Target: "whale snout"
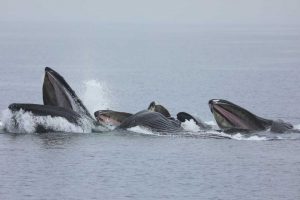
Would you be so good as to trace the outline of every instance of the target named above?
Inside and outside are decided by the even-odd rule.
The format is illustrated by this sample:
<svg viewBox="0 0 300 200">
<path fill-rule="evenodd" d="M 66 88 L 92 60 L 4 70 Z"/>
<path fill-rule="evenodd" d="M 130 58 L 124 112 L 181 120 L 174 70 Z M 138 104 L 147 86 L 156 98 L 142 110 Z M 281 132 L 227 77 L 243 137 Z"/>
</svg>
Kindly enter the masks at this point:
<svg viewBox="0 0 300 200">
<path fill-rule="evenodd" d="M 215 104 L 219 102 L 219 100 L 217 99 L 212 99 L 208 101 L 208 104 L 211 111 L 213 114 L 213 108 Z"/>
<path fill-rule="evenodd" d="M 99 111 L 98 111 L 94 112 L 94 114 L 95 117 L 96 119 L 99 114 Z"/>
</svg>

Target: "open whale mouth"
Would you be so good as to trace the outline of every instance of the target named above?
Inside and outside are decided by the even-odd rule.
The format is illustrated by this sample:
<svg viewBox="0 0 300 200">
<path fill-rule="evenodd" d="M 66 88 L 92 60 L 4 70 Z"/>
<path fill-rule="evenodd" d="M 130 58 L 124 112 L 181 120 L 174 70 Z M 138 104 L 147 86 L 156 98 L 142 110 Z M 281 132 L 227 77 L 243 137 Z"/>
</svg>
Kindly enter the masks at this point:
<svg viewBox="0 0 300 200">
<path fill-rule="evenodd" d="M 83 104 L 74 91 L 61 75 L 52 69 L 48 67 L 45 68 L 45 73 L 43 87 L 43 97 L 44 105 L 49 105 L 62 107 L 66 109 L 72 110 L 80 114 L 88 117 L 92 119 L 94 119 L 93 118 L 87 109 Z"/>
<path fill-rule="evenodd" d="M 73 103 L 74 105 L 74 101 L 72 102 L 71 92 L 68 89 L 64 83 L 63 79 L 55 71 L 50 68 L 46 67 L 45 70 L 45 74 L 43 88 L 43 96 L 44 104 L 47 105 L 57 106 L 76 111 L 75 107 L 76 106 L 71 104 Z"/>
<path fill-rule="evenodd" d="M 111 118 L 111 117 L 104 115 L 106 114 L 100 114 L 102 115 L 98 115 L 96 119 L 98 122 L 104 125 L 118 126 L 122 123 L 118 121 Z"/>
<path fill-rule="evenodd" d="M 94 115 L 97 121 L 102 124 L 105 125 L 119 126 L 124 120 L 133 115 L 129 113 L 115 111 L 111 110 L 99 110 L 94 113 Z"/>
<path fill-rule="evenodd" d="M 248 119 L 245 113 L 245 112 L 249 112 L 242 108 L 226 100 L 213 99 L 209 101 L 209 105 L 210 109 L 214 116 L 219 127 L 225 129 L 229 129 L 233 128 L 249 130 L 252 129 Z"/>
</svg>

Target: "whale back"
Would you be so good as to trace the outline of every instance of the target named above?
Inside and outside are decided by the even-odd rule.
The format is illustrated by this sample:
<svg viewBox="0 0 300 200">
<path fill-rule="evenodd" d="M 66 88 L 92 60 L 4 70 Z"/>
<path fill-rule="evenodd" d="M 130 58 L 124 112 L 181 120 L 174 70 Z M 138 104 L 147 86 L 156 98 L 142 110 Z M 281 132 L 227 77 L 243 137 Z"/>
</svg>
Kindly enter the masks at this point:
<svg viewBox="0 0 300 200">
<path fill-rule="evenodd" d="M 149 110 L 145 110 L 137 113 L 129 117 L 122 122 L 118 128 L 126 129 L 132 127 L 139 126 L 151 129 L 152 131 L 165 133 L 166 132 L 175 132 L 182 131 L 180 124 L 181 123 L 174 120 L 171 120 L 167 118 L 163 115 L 161 113 L 148 111 Z"/>
</svg>

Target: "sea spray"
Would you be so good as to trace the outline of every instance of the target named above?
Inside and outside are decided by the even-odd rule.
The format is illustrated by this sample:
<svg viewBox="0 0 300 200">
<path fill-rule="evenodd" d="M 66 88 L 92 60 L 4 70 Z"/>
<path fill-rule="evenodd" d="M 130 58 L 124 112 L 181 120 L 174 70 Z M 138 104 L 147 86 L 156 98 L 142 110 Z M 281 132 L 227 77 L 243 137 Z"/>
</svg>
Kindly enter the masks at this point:
<svg viewBox="0 0 300 200">
<path fill-rule="evenodd" d="M 186 122 L 181 123 L 182 128 L 186 131 L 193 132 L 199 132 L 200 130 L 200 128 L 193 119 L 189 120 L 184 121 Z"/>
<path fill-rule="evenodd" d="M 105 83 L 97 81 L 98 80 L 87 80 L 89 81 L 84 81 L 84 85 L 85 87 L 83 95 L 83 101 L 86 106 L 91 113 L 92 115 L 94 111 L 100 110 L 110 109 L 114 106 L 112 103 L 112 97 L 111 92 Z"/>
</svg>

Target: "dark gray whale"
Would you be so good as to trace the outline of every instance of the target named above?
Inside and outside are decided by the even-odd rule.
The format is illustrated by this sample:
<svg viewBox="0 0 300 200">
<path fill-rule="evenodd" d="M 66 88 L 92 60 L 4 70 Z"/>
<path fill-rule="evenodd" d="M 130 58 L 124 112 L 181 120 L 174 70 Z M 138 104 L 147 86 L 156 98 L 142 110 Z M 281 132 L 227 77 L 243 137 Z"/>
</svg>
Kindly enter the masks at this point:
<svg viewBox="0 0 300 200">
<path fill-rule="evenodd" d="M 36 116 L 42 116 L 61 117 L 76 125 L 83 126 L 87 125 L 92 127 L 97 125 L 97 129 L 94 129 L 94 131 L 104 131 L 107 129 L 100 129 L 99 125 L 89 112 L 82 102 L 78 97 L 74 91 L 65 80 L 62 76 L 52 69 L 46 66 L 43 87 L 43 97 L 44 105 L 32 104 L 10 104 L 9 109 L 13 112 L 23 110 L 26 112 L 30 112 Z M 39 124 L 39 128 L 44 131 L 47 131 L 47 124 Z M 39 132 L 39 130 L 36 131 Z"/>
<path fill-rule="evenodd" d="M 212 113 L 218 125 L 222 131 L 230 133 L 241 132 L 251 132 L 264 131 L 268 129 L 272 132 L 278 133 L 282 133 L 290 131 L 294 128 L 290 123 L 285 122 L 281 120 L 273 120 L 267 119 L 257 116 L 253 114 L 247 110 L 233 103 L 226 100 L 220 99 L 213 99 L 209 101 L 209 106 Z"/>
</svg>

